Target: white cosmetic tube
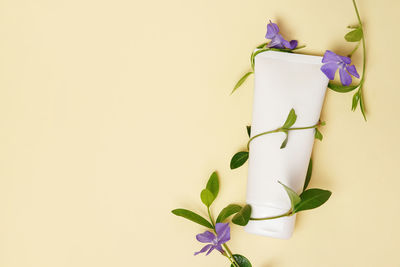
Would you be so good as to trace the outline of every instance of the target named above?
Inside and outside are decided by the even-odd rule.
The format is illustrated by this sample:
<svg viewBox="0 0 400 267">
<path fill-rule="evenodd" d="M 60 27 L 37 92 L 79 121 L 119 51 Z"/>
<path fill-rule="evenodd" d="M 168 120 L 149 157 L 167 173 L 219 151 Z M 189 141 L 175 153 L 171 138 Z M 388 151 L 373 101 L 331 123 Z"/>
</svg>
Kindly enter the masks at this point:
<svg viewBox="0 0 400 267">
<path fill-rule="evenodd" d="M 255 85 L 251 137 L 263 132 L 276 129 L 282 126 L 293 107 L 297 115 L 297 122 L 291 127 L 306 127 L 316 125 L 319 120 L 327 86 L 329 80 L 320 70 L 322 57 L 273 51 L 269 51 L 258 54 L 255 58 Z M 286 147 L 280 150 L 280 147 L 285 138 L 285 133 L 273 133 L 258 137 L 250 142 L 247 193 L 247 203 L 252 206 L 252 218 L 270 217 L 280 215 L 290 210 L 290 201 L 282 185 L 277 182 L 279 181 L 291 188 L 298 193 L 302 191 L 314 141 L 315 129 L 289 131 L 289 138 Z M 283 239 L 289 239 L 294 231 L 295 215 L 276 219 L 259 221 L 250 220 L 245 230 L 251 233 Z"/>
</svg>

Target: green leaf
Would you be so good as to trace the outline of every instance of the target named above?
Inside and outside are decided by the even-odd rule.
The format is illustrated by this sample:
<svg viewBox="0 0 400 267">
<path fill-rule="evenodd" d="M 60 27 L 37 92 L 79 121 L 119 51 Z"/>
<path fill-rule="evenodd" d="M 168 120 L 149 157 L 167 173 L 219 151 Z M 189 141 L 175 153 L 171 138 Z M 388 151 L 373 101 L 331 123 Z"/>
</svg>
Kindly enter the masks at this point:
<svg viewBox="0 0 400 267">
<path fill-rule="evenodd" d="M 265 47 L 268 43 L 269 42 L 264 42 L 266 43 L 263 43 L 256 47 L 256 49 L 261 49 Z"/>
<path fill-rule="evenodd" d="M 312 173 L 312 171 L 313 165 L 311 157 L 310 159 L 307 171 L 305 182 L 303 188 L 303 192 L 305 191 L 308 186 L 311 179 Z"/>
<path fill-rule="evenodd" d="M 289 198 L 291 202 L 291 210 L 294 210 L 294 208 L 301 200 L 299 196 L 298 196 L 296 192 L 295 192 L 290 188 L 284 184 L 282 182 L 278 181 L 284 188 L 286 191 Z"/>
<path fill-rule="evenodd" d="M 213 194 L 214 198 L 214 200 L 217 196 L 219 191 L 219 180 L 217 172 L 214 171 L 211 175 L 207 183 L 206 188 L 207 189 Z"/>
<path fill-rule="evenodd" d="M 213 202 L 215 199 L 215 198 L 211 191 L 207 189 L 203 189 L 205 190 L 202 190 L 200 196 L 201 196 L 201 200 L 203 203 L 204 204 L 208 207 L 210 207 Z"/>
<path fill-rule="evenodd" d="M 251 215 L 251 206 L 247 204 L 232 218 L 232 221 L 233 223 L 238 225 L 243 226 L 247 225 Z"/>
<path fill-rule="evenodd" d="M 213 228 L 210 222 L 209 223 L 206 219 L 199 215 L 189 210 L 183 209 L 175 209 L 171 211 L 174 215 L 182 217 L 199 224 L 208 228 L 213 229 Z"/>
<path fill-rule="evenodd" d="M 218 223 L 222 222 L 229 217 L 234 214 L 240 211 L 243 208 L 239 205 L 233 204 L 230 204 L 221 211 L 218 216 L 216 220 L 216 223 Z"/>
<path fill-rule="evenodd" d="M 288 142 L 288 131 L 284 131 L 284 132 L 286 136 L 282 144 L 281 145 L 280 149 L 281 149 L 285 148 Z"/>
<path fill-rule="evenodd" d="M 284 124 L 282 127 L 284 129 L 289 129 L 296 121 L 297 120 L 297 116 L 294 109 L 292 108 L 290 111 Z"/>
<path fill-rule="evenodd" d="M 230 164 L 230 168 L 232 169 L 235 169 L 241 166 L 247 161 L 249 156 L 249 152 L 246 151 L 242 151 L 237 153 L 232 157 Z"/>
<path fill-rule="evenodd" d="M 323 140 L 323 136 L 322 133 L 317 129 L 319 128 L 315 128 L 315 139 L 317 139 L 321 141 Z"/>
<path fill-rule="evenodd" d="M 358 91 L 353 95 L 352 102 L 352 111 L 355 111 L 357 107 L 358 103 L 360 99 L 359 91 Z"/>
<path fill-rule="evenodd" d="M 248 136 L 251 137 L 251 126 L 246 126 Z"/>
<path fill-rule="evenodd" d="M 359 91 L 360 103 L 360 109 L 364 118 L 365 121 L 367 121 L 365 112 L 364 103 L 364 102 L 361 89 L 363 88 L 358 89 L 361 91 Z"/>
<path fill-rule="evenodd" d="M 248 72 L 241 78 L 240 79 L 236 84 L 234 88 L 231 93 L 232 94 L 240 87 L 253 72 L 251 71 L 252 72 Z"/>
<path fill-rule="evenodd" d="M 239 265 L 239 267 L 252 267 L 252 266 L 249 260 L 243 256 L 238 254 L 234 254 L 233 256 L 235 260 Z M 232 263 L 231 266 L 231 267 L 235 267 Z"/>
<path fill-rule="evenodd" d="M 361 40 L 363 36 L 363 32 L 361 28 L 359 27 L 347 33 L 344 37 L 346 41 L 351 42 L 357 42 Z"/>
<path fill-rule="evenodd" d="M 330 82 L 329 84 L 328 82 L 328 87 L 334 91 L 337 92 L 342 93 L 346 93 L 352 91 L 358 87 L 359 85 L 350 86 L 346 86 L 335 84 Z"/>
<path fill-rule="evenodd" d="M 313 209 L 318 207 L 325 203 L 330 197 L 331 196 L 331 192 L 327 190 L 318 189 L 314 188 L 315 189 L 309 189 L 303 192 L 300 196 L 301 200 L 295 207 L 294 212 L 297 212 L 305 210 Z"/>
</svg>

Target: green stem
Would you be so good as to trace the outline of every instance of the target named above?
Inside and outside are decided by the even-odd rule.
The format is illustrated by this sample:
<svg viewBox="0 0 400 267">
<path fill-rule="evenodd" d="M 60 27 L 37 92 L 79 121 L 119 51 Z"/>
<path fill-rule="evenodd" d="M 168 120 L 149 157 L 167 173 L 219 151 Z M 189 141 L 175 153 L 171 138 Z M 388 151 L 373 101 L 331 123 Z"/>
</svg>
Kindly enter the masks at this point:
<svg viewBox="0 0 400 267">
<path fill-rule="evenodd" d="M 235 266 L 237 266 L 235 261 L 225 253 L 223 253 L 224 256 L 228 258 L 231 263 Z"/>
<path fill-rule="evenodd" d="M 359 41 L 355 47 L 348 55 L 348 57 L 352 57 L 352 56 L 356 51 L 359 47 L 361 42 Z"/>
<path fill-rule="evenodd" d="M 233 254 L 231 250 L 229 248 L 225 242 L 224 244 L 222 244 L 223 247 L 226 251 L 228 255 L 227 257 L 228 257 L 233 265 L 237 267 L 240 267 L 239 264 L 238 264 L 233 256 Z"/>
<path fill-rule="evenodd" d="M 292 53 L 292 51 L 304 48 L 305 47 L 307 46 L 303 45 L 301 46 L 299 46 L 293 49 L 281 48 L 275 48 L 263 47 L 256 51 L 252 52 L 250 59 L 251 61 L 251 66 L 254 71 L 255 61 L 255 56 L 261 53 L 268 51 L 273 51 L 288 52 Z M 267 45 L 268 43 L 264 44 Z"/>
<path fill-rule="evenodd" d="M 247 144 L 247 148 L 249 151 L 249 146 L 251 141 L 256 138 L 261 136 L 264 135 L 272 133 L 281 132 L 282 130 L 282 128 L 280 128 L 270 131 L 264 132 L 256 135 L 250 138 Z"/>
<path fill-rule="evenodd" d="M 361 79 L 359 88 L 358 92 L 360 97 L 360 108 L 363 116 L 366 121 L 366 116 L 364 110 L 364 105 L 362 93 L 362 87 L 364 83 L 365 79 L 366 59 L 366 54 L 365 37 L 362 23 L 358 9 L 355 0 L 353 0 L 353 3 L 356 13 L 360 28 L 362 32 L 362 36 L 363 54 L 363 67 Z"/>
<path fill-rule="evenodd" d="M 281 127 L 274 130 L 269 131 L 265 132 L 263 132 L 254 136 L 250 138 L 247 144 L 247 148 L 249 151 L 249 146 L 251 141 L 260 136 L 272 133 L 283 132 L 294 130 L 300 130 L 311 129 L 316 128 L 321 125 L 321 121 L 318 122 L 318 123 L 312 126 L 304 127 L 297 127 L 285 129 Z"/>
<path fill-rule="evenodd" d="M 270 217 L 258 218 L 250 218 L 250 220 L 260 221 L 263 220 L 268 220 L 275 219 L 283 217 L 290 216 L 292 215 L 292 210 L 289 210 L 289 211 L 283 214 L 275 216 Z"/>
<path fill-rule="evenodd" d="M 212 225 L 215 231 L 215 226 L 214 221 L 211 214 L 209 206 L 207 209 L 210 220 Z"/>
</svg>

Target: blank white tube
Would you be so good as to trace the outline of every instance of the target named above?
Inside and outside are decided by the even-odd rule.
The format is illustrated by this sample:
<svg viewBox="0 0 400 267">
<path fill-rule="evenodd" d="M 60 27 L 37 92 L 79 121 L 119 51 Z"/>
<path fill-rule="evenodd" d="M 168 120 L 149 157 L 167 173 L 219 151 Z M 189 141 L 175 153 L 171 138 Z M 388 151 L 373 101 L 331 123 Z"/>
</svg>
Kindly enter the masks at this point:
<svg viewBox="0 0 400 267">
<path fill-rule="evenodd" d="M 252 127 L 251 136 L 281 127 L 285 121 L 290 110 L 294 108 L 297 115 L 297 122 L 291 127 L 305 127 L 315 125 L 319 120 L 327 86 L 329 80 L 320 70 L 322 57 L 272 51 L 257 54 L 255 61 L 255 82 Z M 280 181 L 300 194 L 304 183 L 314 141 L 315 129 L 289 131 L 289 138 L 286 148 L 279 149 L 285 137 L 285 133 L 272 133 L 255 138 L 250 144 L 249 165 L 247 191 L 247 203 L 252 206 L 252 217 L 257 218 L 277 216 L 286 212 L 290 209 L 290 201 L 283 187 L 277 182 Z M 271 220 L 257 221 L 250 221 L 244 229 L 248 232 L 278 238 L 286 239 L 290 238 L 293 232 L 295 221 L 295 215 Z"/>
</svg>

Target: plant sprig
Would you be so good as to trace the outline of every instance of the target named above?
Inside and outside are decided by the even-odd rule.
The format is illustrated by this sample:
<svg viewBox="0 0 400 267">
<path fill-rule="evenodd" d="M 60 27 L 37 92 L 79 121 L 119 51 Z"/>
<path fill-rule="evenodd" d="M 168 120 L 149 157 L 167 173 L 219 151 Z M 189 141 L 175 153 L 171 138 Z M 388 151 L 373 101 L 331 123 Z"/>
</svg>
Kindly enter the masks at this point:
<svg viewBox="0 0 400 267">
<path fill-rule="evenodd" d="M 219 214 L 216 220 L 214 221 L 210 208 L 213 203 L 217 197 L 219 192 L 219 178 L 217 172 L 213 172 L 208 180 L 205 188 L 201 192 L 200 196 L 201 200 L 206 207 L 207 208 L 208 220 L 192 211 L 185 209 L 176 209 L 172 210 L 173 214 L 184 218 L 201 225 L 213 230 L 217 235 L 216 224 L 221 223 L 225 221 L 231 216 L 239 212 L 242 212 L 242 207 L 236 204 L 231 204 L 224 208 Z M 233 254 L 232 252 L 226 243 L 222 243 L 223 250 L 222 255 L 228 258 L 230 262 L 232 267 L 250 267 L 252 266 L 249 260 L 245 257 L 241 255 L 237 254 Z"/>
<path fill-rule="evenodd" d="M 250 142 L 259 137 L 265 135 L 273 133 L 277 133 L 281 132 L 285 134 L 285 138 L 280 147 L 280 149 L 286 148 L 289 138 L 289 131 L 298 130 L 315 129 L 315 133 L 314 135 L 316 139 L 322 141 L 323 137 L 322 133 L 318 129 L 319 126 L 324 126 L 326 122 L 320 121 L 316 124 L 312 126 L 302 127 L 292 127 L 295 123 L 297 119 L 297 115 L 294 109 L 292 108 L 289 113 L 283 125 L 277 129 L 260 133 L 251 137 L 251 127 L 247 125 L 247 132 L 250 138 L 247 144 L 247 151 L 240 151 L 235 154 L 232 158 L 230 164 L 230 169 L 235 169 L 241 166 L 248 161 L 249 155 Z"/>
<path fill-rule="evenodd" d="M 232 267 L 252 267 L 250 261 L 245 257 L 239 254 L 233 254 L 226 242 L 231 238 L 229 237 L 223 241 L 218 241 L 218 226 L 224 225 L 229 231 L 228 223 L 222 224 L 232 216 L 231 222 L 236 225 L 243 226 L 247 225 L 250 220 L 258 221 L 263 220 L 271 220 L 292 215 L 301 211 L 317 208 L 326 202 L 331 195 L 330 191 L 315 188 L 306 190 L 310 181 L 312 172 L 312 161 L 310 160 L 304 185 L 303 192 L 299 195 L 293 190 L 284 184 L 278 181 L 284 188 L 290 200 L 291 206 L 288 212 L 276 216 L 261 218 L 255 218 L 251 217 L 252 210 L 251 205 L 247 204 L 243 206 L 235 204 L 230 204 L 221 210 L 216 220 L 214 221 L 210 208 L 213 203 L 216 199 L 218 195 L 220 186 L 217 172 L 213 172 L 208 180 L 206 186 L 201 192 L 200 196 L 201 200 L 206 207 L 208 215 L 208 219 L 205 218 L 192 211 L 185 209 L 176 209 L 172 210 L 173 214 L 184 218 L 211 229 L 216 235 L 216 236 L 210 232 L 197 235 L 196 238 L 205 234 L 213 236 L 217 241 L 222 243 L 223 251 L 220 247 L 221 254 L 228 259 Z M 194 253 L 197 254 L 206 251 L 211 245 L 207 245 L 200 252 Z M 197 240 L 204 242 L 201 238 Z M 287 126 L 293 123 L 288 122 Z"/>
<path fill-rule="evenodd" d="M 360 82 L 356 85 L 345 86 L 336 84 L 331 82 L 328 85 L 329 88 L 336 92 L 342 93 L 346 93 L 358 89 L 356 93 L 353 95 L 352 102 L 352 111 L 355 111 L 358 105 L 360 106 L 360 109 L 365 121 L 367 120 L 366 117 L 364 100 L 363 95 L 363 86 L 365 82 L 366 58 L 366 54 L 365 37 L 363 25 L 360 16 L 355 0 L 352 0 L 355 11 L 357 16 L 358 24 L 353 26 L 347 26 L 352 30 L 347 33 L 344 37 L 347 42 L 355 42 L 357 43 L 353 50 L 349 53 L 348 57 L 352 58 L 352 56 L 357 50 L 362 43 L 363 51 L 363 57 L 362 72 Z"/>
<path fill-rule="evenodd" d="M 251 70 L 245 73 L 238 81 L 235 85 L 231 93 L 232 94 L 245 82 L 250 75 L 254 73 L 255 67 L 255 58 L 258 54 L 269 51 L 277 51 L 289 53 L 294 53 L 295 50 L 301 49 L 305 47 L 305 45 L 301 46 L 299 46 L 293 49 L 281 48 L 271 48 L 267 47 L 268 43 L 268 42 L 264 43 L 263 43 L 256 47 L 256 48 L 251 54 L 250 58 L 251 66 Z"/>
<path fill-rule="evenodd" d="M 271 220 L 294 215 L 296 213 L 303 211 L 317 208 L 324 204 L 330 197 L 332 193 L 330 191 L 316 188 L 307 189 L 309 183 L 311 179 L 312 171 L 312 160 L 310 160 L 308 168 L 302 193 L 299 195 L 292 189 L 286 185 L 279 181 L 278 182 L 282 185 L 286 192 L 290 200 L 291 208 L 286 212 L 282 214 L 270 217 L 254 218 L 250 216 L 251 212 L 251 206 L 247 204 L 238 212 L 232 220 L 233 223 L 237 224 L 242 226 L 247 225 L 250 220 L 258 221 L 267 220 Z"/>
</svg>

